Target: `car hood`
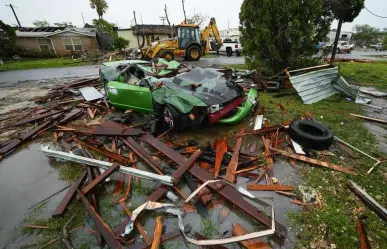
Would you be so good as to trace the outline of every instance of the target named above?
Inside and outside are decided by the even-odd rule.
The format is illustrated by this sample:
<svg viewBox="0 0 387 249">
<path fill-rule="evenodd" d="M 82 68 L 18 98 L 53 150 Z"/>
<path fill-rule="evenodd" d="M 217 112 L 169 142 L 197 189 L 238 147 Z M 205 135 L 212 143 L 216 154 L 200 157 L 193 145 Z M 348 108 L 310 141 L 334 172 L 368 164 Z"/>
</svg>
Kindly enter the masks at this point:
<svg viewBox="0 0 387 249">
<path fill-rule="evenodd" d="M 222 77 L 222 73 L 218 72 L 216 69 L 206 68 L 195 68 L 189 72 L 180 74 L 174 77 L 167 80 L 163 79 L 164 84 L 170 88 L 176 90 L 183 91 L 200 99 L 209 106 L 219 104 L 224 104 L 236 98 L 243 96 L 243 89 L 239 85 L 229 81 Z"/>
</svg>

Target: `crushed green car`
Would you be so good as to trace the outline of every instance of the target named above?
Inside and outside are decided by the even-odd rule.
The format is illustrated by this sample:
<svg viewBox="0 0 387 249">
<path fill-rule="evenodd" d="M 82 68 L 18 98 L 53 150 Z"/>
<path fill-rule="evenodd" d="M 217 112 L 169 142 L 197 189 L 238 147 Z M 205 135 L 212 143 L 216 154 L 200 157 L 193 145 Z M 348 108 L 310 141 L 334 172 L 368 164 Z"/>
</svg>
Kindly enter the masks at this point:
<svg viewBox="0 0 387 249">
<path fill-rule="evenodd" d="M 132 60 L 109 62 L 102 64 L 100 71 L 101 82 L 103 82 L 105 91 L 111 104 L 116 108 L 133 110 L 144 113 L 153 113 L 162 124 L 177 131 L 198 126 L 205 122 L 212 124 L 216 123 L 233 124 L 240 122 L 258 103 L 258 94 L 256 89 L 250 89 L 246 94 L 243 88 L 231 80 L 223 77 L 223 73 L 213 68 L 194 68 L 186 67 L 175 61 L 169 62 L 160 58 L 156 64 L 148 61 Z"/>
</svg>

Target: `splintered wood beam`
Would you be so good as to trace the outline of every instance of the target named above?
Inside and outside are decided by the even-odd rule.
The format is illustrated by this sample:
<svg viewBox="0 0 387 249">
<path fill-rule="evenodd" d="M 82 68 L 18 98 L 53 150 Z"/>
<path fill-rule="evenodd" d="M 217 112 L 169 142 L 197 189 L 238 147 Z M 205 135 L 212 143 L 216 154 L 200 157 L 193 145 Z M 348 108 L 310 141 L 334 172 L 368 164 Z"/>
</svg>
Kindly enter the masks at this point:
<svg viewBox="0 0 387 249">
<path fill-rule="evenodd" d="M 294 189 L 294 187 L 293 186 L 281 185 L 257 185 L 251 184 L 246 186 L 248 190 L 263 191 L 293 191 Z"/>
<path fill-rule="evenodd" d="M 53 214 L 52 213 L 52 217 L 60 217 L 64 215 L 71 201 L 75 196 L 76 194 L 76 190 L 81 187 L 84 182 L 86 179 L 87 171 L 84 171 L 84 172 L 71 186 L 67 192 L 62 200 L 56 208 Z"/>
<path fill-rule="evenodd" d="M 163 228 L 163 220 L 164 222 L 163 216 L 158 216 L 156 219 L 156 223 L 154 229 L 154 233 L 153 240 L 152 244 L 151 249 L 159 249 L 161 241 L 162 234 Z"/>
<path fill-rule="evenodd" d="M 228 147 L 226 137 L 222 138 L 218 138 L 216 139 L 215 150 L 216 154 L 214 168 L 214 178 L 217 178 L 219 174 L 219 172 L 224 155 L 228 150 Z"/>
<path fill-rule="evenodd" d="M 85 195 L 88 193 L 95 187 L 100 183 L 107 179 L 111 174 L 113 174 L 116 169 L 119 168 L 119 164 L 117 163 L 113 163 L 113 165 L 111 166 L 101 174 L 98 176 L 90 183 L 88 185 L 82 189 L 82 191 Z"/>
<path fill-rule="evenodd" d="M 252 239 L 248 240 L 245 240 L 238 243 L 240 243 L 245 247 L 248 249 L 272 249 L 269 245 L 262 241 L 258 239 Z M 233 227 L 232 234 L 234 236 L 239 236 L 244 235 L 248 233 L 241 225 L 237 224 L 236 223 Z"/>
<path fill-rule="evenodd" d="M 116 239 L 115 235 L 111 229 L 102 219 L 100 215 L 98 215 L 93 207 L 88 201 L 84 194 L 79 190 L 77 188 L 78 195 L 79 195 L 87 210 L 90 215 L 91 219 L 94 221 L 95 225 L 101 233 L 109 248 L 115 248 L 119 249 L 124 247 L 120 244 L 120 242 Z"/>
<path fill-rule="evenodd" d="M 355 175 L 356 173 L 353 169 L 347 168 L 340 166 L 334 164 L 329 162 L 325 162 L 320 160 L 309 158 L 305 156 L 287 152 L 282 150 L 271 148 L 270 147 L 271 150 L 280 154 L 287 157 L 295 159 L 301 161 L 310 163 L 316 165 L 335 170 L 341 172 L 350 174 Z"/>
<path fill-rule="evenodd" d="M 243 138 L 242 137 L 238 137 L 236 140 L 236 144 L 233 149 L 233 153 L 227 169 L 226 176 L 226 180 L 232 183 L 236 182 L 235 181 L 235 176 L 238 164 L 239 154 L 239 153 L 242 143 Z M 243 134 L 244 130 L 244 128 L 241 128 L 240 132 L 237 134 Z"/>
</svg>

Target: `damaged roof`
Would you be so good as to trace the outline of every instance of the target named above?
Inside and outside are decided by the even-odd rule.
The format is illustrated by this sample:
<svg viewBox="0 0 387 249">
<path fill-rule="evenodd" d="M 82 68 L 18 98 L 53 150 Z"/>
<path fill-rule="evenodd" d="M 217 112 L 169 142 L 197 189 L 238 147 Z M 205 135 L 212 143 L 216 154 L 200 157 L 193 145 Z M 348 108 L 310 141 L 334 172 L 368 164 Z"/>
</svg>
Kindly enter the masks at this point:
<svg viewBox="0 0 387 249">
<path fill-rule="evenodd" d="M 96 37 L 96 29 L 94 28 L 71 28 L 57 27 L 53 27 L 33 28 L 23 27 L 16 30 L 16 36 L 19 37 L 48 37 L 68 32 L 92 37 Z"/>
</svg>

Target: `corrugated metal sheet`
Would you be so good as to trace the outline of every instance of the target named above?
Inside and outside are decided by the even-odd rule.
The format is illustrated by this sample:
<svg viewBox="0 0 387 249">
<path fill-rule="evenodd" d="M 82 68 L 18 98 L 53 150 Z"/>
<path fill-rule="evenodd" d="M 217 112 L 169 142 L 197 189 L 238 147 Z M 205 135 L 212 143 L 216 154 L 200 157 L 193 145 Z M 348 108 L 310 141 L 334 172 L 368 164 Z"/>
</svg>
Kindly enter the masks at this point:
<svg viewBox="0 0 387 249">
<path fill-rule="evenodd" d="M 333 67 L 335 68 L 330 68 L 311 72 L 291 77 L 290 76 L 290 81 L 293 86 L 294 87 L 305 104 L 310 104 L 314 103 L 331 96 L 337 92 L 332 85 L 332 81 L 335 81 L 338 75 L 338 67 Z"/>
</svg>

